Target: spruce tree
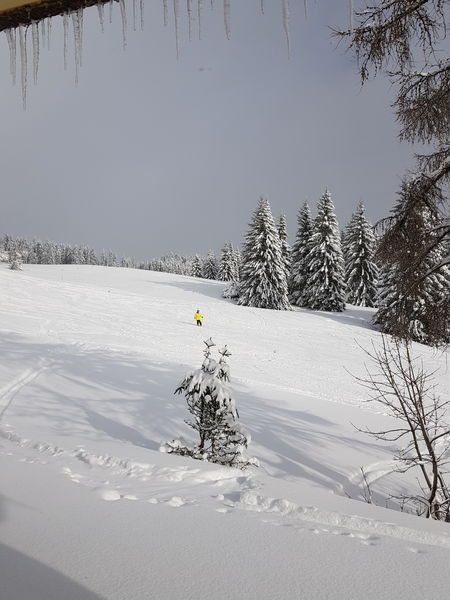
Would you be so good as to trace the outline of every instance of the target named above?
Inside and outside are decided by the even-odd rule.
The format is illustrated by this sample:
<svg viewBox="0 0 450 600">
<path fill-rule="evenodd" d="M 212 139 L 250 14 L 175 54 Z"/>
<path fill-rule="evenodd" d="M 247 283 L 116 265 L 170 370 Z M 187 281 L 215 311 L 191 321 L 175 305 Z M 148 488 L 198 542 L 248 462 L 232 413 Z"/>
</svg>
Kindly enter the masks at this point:
<svg viewBox="0 0 450 600">
<path fill-rule="evenodd" d="M 291 270 L 289 280 L 289 288 L 290 300 L 293 305 L 303 307 L 308 305 L 307 299 L 308 295 L 308 280 L 309 276 L 308 269 L 308 264 L 306 259 L 310 249 L 311 240 L 313 229 L 313 224 L 308 204 L 305 202 L 300 210 L 298 214 L 298 228 L 295 242 L 292 249 L 291 258 Z"/>
<path fill-rule="evenodd" d="M 290 274 L 291 264 L 291 249 L 287 241 L 287 228 L 285 215 L 281 214 L 277 224 L 281 245 L 282 260 L 286 278 L 288 280 Z"/>
<path fill-rule="evenodd" d="M 234 260 L 232 245 L 228 242 L 224 244 L 221 253 L 220 263 L 219 267 L 218 278 L 223 281 L 232 281 L 235 279 L 235 275 Z"/>
<path fill-rule="evenodd" d="M 18 251 L 13 249 L 14 250 L 10 250 L 9 254 L 10 268 L 12 270 L 22 270 L 22 259 L 21 255 Z"/>
<path fill-rule="evenodd" d="M 233 280 L 237 282 L 240 280 L 240 275 L 242 259 L 241 254 L 239 248 L 232 248 L 233 252 Z"/>
<path fill-rule="evenodd" d="M 374 261 L 375 245 L 375 237 L 371 226 L 366 218 L 364 204 L 360 202 L 345 231 L 343 251 L 345 264 L 346 300 L 352 305 L 371 307 L 376 306 L 377 295 L 378 269 Z"/>
<path fill-rule="evenodd" d="M 193 259 L 191 269 L 191 275 L 195 277 L 201 278 L 203 274 L 203 269 L 202 262 L 199 255 L 197 254 L 196 254 Z"/>
<path fill-rule="evenodd" d="M 218 351 L 220 357 L 218 361 L 212 357 L 212 350 L 215 345 L 211 338 L 205 342 L 204 358 L 201 368 L 188 375 L 181 383 L 175 393 L 185 395 L 187 406 L 193 419 L 185 422 L 198 433 L 198 444 L 193 447 L 187 446 L 184 441 L 174 440 L 163 445 L 162 450 L 171 453 L 175 453 L 230 466 L 244 467 L 250 464 L 257 464 L 255 460 L 247 457 L 245 452 L 251 437 L 239 423 L 239 416 L 230 386 L 230 372 L 227 360 L 231 355 L 226 346 Z"/>
<path fill-rule="evenodd" d="M 242 258 L 241 275 L 239 290 L 240 294 L 238 302 L 241 305 L 263 308 L 286 310 L 290 308 L 288 297 L 286 275 L 283 262 L 280 238 L 272 215 L 269 202 L 262 197 L 255 212 L 246 237 Z"/>
<path fill-rule="evenodd" d="M 209 279 L 213 280 L 217 279 L 218 275 L 218 267 L 217 260 L 213 252 L 209 251 L 204 262 L 203 267 L 203 276 L 205 279 Z"/>
<path fill-rule="evenodd" d="M 450 340 L 450 270 L 448 266 L 439 266 L 446 251 L 445 243 L 438 243 L 437 236 L 442 217 L 430 207 L 421 205 L 405 210 L 405 204 L 408 204 L 408 182 L 404 182 L 398 201 L 393 210 L 393 219 L 404 218 L 402 238 L 396 237 L 393 241 L 388 254 L 384 253 L 378 303 L 379 308 L 374 320 L 383 332 L 397 336 L 403 339 L 412 340 L 427 344 L 447 344 Z M 415 249 L 406 257 L 402 251 L 403 244 Z M 412 273 L 411 265 L 417 265 Z M 425 253 L 426 248 L 432 248 Z"/>
<path fill-rule="evenodd" d="M 334 207 L 330 194 L 327 190 L 318 202 L 318 214 L 314 222 L 309 252 L 306 259 L 309 276 L 308 281 L 308 291 L 307 306 L 311 309 L 338 312 L 345 310 L 345 297 L 344 264 L 341 246 L 341 239 L 339 227 L 335 214 Z"/>
</svg>

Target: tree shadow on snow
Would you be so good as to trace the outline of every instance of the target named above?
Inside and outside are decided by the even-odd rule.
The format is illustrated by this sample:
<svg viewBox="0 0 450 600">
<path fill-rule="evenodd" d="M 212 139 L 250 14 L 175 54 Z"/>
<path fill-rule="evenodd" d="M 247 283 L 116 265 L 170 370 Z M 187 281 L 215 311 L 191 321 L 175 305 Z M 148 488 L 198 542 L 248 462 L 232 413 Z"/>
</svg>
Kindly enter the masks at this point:
<svg viewBox="0 0 450 600">
<path fill-rule="evenodd" d="M 242 422 L 251 432 L 255 447 L 259 450 L 258 457 L 272 475 L 289 479 L 296 478 L 303 478 L 322 488 L 330 489 L 339 494 L 346 493 L 355 498 L 360 496 L 361 490 L 359 486 L 351 482 L 348 477 L 348 467 L 333 465 L 333 458 L 336 448 L 344 446 L 348 453 L 359 452 L 366 457 L 386 453 L 386 459 L 391 459 L 394 449 L 372 441 L 367 437 L 346 436 L 342 425 L 305 411 L 277 406 L 275 401 L 270 403 L 255 397 L 244 388 L 235 387 Z M 351 471 L 359 469 L 360 464 L 355 464 Z"/>
<path fill-rule="evenodd" d="M 327 320 L 334 321 L 342 325 L 347 325 L 375 331 L 378 331 L 378 327 L 372 323 L 373 313 L 365 309 L 348 305 L 346 306 L 351 306 L 344 311 L 345 312 L 338 313 L 305 309 L 300 309 L 309 315 Z"/>
<path fill-rule="evenodd" d="M 15 372 L 22 372 L 35 366 L 40 357 L 50 356 L 50 368 L 38 377 L 17 394 L 8 412 L 29 418 L 38 417 L 49 420 L 59 435 L 76 436 L 90 440 L 114 439 L 157 451 L 161 442 L 189 432 L 183 421 L 187 416 L 183 397 L 174 396 L 174 391 L 189 369 L 185 365 L 171 366 L 154 363 L 137 354 L 99 349 L 91 349 L 62 344 L 58 345 L 34 343 L 19 334 L 7 333 L 0 339 L 0 353 Z M 26 399 L 30 397 L 34 398 L 32 402 Z"/>
<path fill-rule="evenodd" d="M 190 278 L 185 280 L 181 277 L 173 281 L 158 281 L 157 285 L 173 287 L 192 294 L 199 294 L 211 297 L 217 300 L 223 300 L 222 295 L 223 289 L 226 283 L 213 280 L 207 280 Z M 153 286 L 155 282 L 151 282 Z"/>
<path fill-rule="evenodd" d="M 157 451 L 160 443 L 180 436 L 194 440 L 194 434 L 184 422 L 188 415 L 184 397 L 174 395 L 174 391 L 189 369 L 186 365 L 166 364 L 151 362 L 141 355 L 123 352 L 84 348 L 62 344 L 58 346 L 34 343 L 17 334 L 4 334 L 0 342 L 0 351 L 5 360 L 24 371 L 36 363 L 36 357 L 50 355 L 54 357 L 54 366 L 19 392 L 9 410 L 28 419 L 45 419 L 58 434 L 90 441 L 117 440 L 138 447 Z M 359 451 L 364 457 L 386 453 L 386 459 L 392 456 L 391 449 L 365 439 L 347 435 L 345 426 L 300 409 L 293 410 L 258 397 L 246 387 L 232 382 L 243 424 L 250 430 L 255 443 L 250 450 L 273 475 L 288 478 L 304 478 L 319 486 L 357 496 L 361 491 L 350 482 L 344 468 L 334 465 L 332 453 L 339 447 L 346 446 L 346 452 Z"/>
<path fill-rule="evenodd" d="M 0 543 L 0 599 L 7 600 L 101 600 L 103 599 L 93 592 L 50 567 L 20 552 Z"/>
</svg>

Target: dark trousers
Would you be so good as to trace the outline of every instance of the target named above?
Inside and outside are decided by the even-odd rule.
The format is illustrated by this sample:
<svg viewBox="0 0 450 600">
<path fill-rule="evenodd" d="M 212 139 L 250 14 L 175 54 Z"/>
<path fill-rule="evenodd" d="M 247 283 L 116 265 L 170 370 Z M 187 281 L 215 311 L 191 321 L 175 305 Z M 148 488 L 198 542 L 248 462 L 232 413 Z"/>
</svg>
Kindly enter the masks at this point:
<svg viewBox="0 0 450 600">
<path fill-rule="evenodd" d="M 197 326 L 202 326 L 202 321 L 201 320 L 197 320 L 197 322 L 196 320 Z"/>
</svg>

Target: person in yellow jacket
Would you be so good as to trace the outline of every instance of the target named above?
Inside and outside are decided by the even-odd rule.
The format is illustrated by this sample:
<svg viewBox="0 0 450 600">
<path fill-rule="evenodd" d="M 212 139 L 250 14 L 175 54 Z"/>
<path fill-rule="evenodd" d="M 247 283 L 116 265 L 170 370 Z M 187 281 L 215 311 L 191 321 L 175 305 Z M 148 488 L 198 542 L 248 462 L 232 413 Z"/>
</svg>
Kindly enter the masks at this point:
<svg viewBox="0 0 450 600">
<path fill-rule="evenodd" d="M 197 326 L 202 326 L 202 321 L 203 317 L 200 312 L 198 308 L 195 314 L 194 313 L 194 318 L 196 322 Z"/>
</svg>

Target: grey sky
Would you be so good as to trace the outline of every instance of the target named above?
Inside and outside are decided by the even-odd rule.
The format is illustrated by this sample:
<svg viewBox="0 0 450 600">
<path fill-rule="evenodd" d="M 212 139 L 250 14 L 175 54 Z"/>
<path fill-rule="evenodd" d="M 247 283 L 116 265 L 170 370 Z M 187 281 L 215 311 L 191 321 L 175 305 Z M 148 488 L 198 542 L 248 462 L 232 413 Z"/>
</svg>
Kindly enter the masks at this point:
<svg viewBox="0 0 450 600">
<path fill-rule="evenodd" d="M 223 33 L 223 15 L 218 5 L 213 13 L 205 8 L 202 41 L 188 42 L 184 1 L 179 62 L 176 58 L 173 25 L 163 28 L 161 0 L 145 0 L 145 31 L 129 32 L 126 52 L 122 50 L 119 5 L 114 5 L 114 21 L 101 35 L 96 8 L 85 11 L 83 61 L 78 89 L 74 87 L 73 50 L 69 52 L 69 71 L 63 71 L 62 26 L 59 19 L 54 20 L 50 52 L 41 49 L 39 84 L 34 88 L 30 68 L 27 112 L 22 110 L 19 86 L 13 89 L 9 77 L 9 55 L 4 35 L 0 41 L 1 173 L 0 232 L 108 248 L 140 259 L 170 252 L 195 253 L 219 248 L 226 239 L 239 244 L 260 194 L 269 198 L 274 214 L 286 212 L 291 241 L 295 233 L 297 208 L 307 198 L 313 207 L 326 186 L 331 190 L 341 225 L 345 224 L 359 198 L 365 201 L 370 219 L 377 219 L 390 210 L 402 173 L 413 164 L 411 147 L 398 144 L 395 120 L 391 109 L 392 93 L 387 82 L 381 78 L 361 89 L 354 59 L 331 39 L 329 26 L 346 24 L 347 0 L 311 2 L 308 22 L 303 17 L 303 1 L 291 0 L 291 59 L 287 58 L 279 1 L 266 1 L 266 15 L 259 15 L 257 1 L 232 1 L 232 37 L 228 42 Z"/>
</svg>

